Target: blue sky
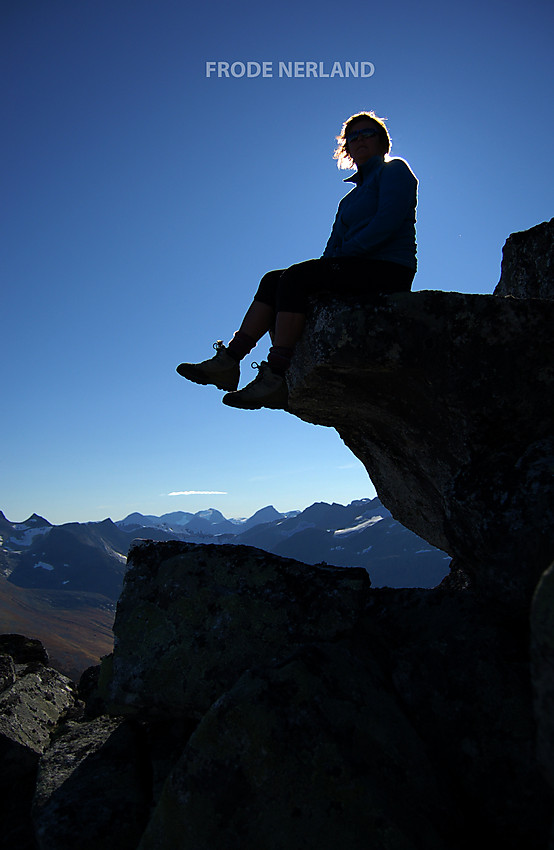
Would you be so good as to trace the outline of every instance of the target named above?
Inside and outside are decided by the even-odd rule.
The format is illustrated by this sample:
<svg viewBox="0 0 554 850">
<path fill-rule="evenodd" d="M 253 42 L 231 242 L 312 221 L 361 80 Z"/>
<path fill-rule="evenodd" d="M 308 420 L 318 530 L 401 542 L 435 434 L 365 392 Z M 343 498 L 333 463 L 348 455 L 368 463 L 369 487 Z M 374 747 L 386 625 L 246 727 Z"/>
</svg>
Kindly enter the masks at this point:
<svg viewBox="0 0 554 850">
<path fill-rule="evenodd" d="M 226 516 L 246 516 L 268 503 L 284 511 L 323 501 L 347 502 L 375 494 L 364 469 L 332 430 L 308 425 L 283 412 L 246 412 L 223 407 L 219 391 L 187 383 L 174 372 L 178 362 L 209 357 L 213 341 L 232 337 L 264 271 L 321 255 L 345 185 L 332 157 L 335 136 L 349 114 L 368 108 L 387 118 L 395 155 L 406 157 L 419 179 L 418 236 L 419 269 L 413 288 L 491 293 L 499 277 L 502 245 L 509 234 L 553 217 L 552 102 L 554 12 L 548 2 L 397 3 L 393 4 L 310 2 L 189 4 L 175 0 L 9 0 L 1 9 L 3 102 L 2 165 L 2 457 L 0 461 L 0 509 L 15 522 L 36 511 L 54 522 L 119 519 L 136 510 L 147 514 L 218 507 Z M 372 62 L 376 71 L 370 78 L 206 78 L 206 61 L 248 62 L 311 61 Z M 262 360 L 268 348 L 263 340 L 249 359 Z"/>
</svg>

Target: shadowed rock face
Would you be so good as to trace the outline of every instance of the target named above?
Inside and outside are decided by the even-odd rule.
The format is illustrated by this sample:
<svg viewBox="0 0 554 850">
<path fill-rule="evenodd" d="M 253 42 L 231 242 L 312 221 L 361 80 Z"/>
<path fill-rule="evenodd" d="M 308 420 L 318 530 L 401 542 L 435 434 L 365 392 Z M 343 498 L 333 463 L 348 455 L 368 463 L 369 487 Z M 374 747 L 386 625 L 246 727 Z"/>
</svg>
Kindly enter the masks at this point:
<svg viewBox="0 0 554 850">
<path fill-rule="evenodd" d="M 532 675 L 534 689 L 535 711 L 537 722 L 537 752 L 540 764 L 552 787 L 554 788 L 554 562 L 541 578 L 534 595 L 531 613 L 531 653 Z"/>
<path fill-rule="evenodd" d="M 135 850 L 147 823 L 151 789 L 147 780 L 148 766 L 144 757 L 144 744 L 138 732 L 125 719 L 100 717 L 92 720 L 69 720 L 63 723 L 51 745 L 41 759 L 33 805 L 33 817 L 36 827 L 36 836 L 41 850 L 70 850 L 75 847 L 109 850 Z M 82 841 L 77 840 L 80 832 L 83 836 Z"/>
<path fill-rule="evenodd" d="M 48 666 L 48 656 L 40 642 L 14 634 L 0 635 L 0 799 L 2 803 L 2 823 L 1 846 L 26 850 L 34 850 L 35 846 L 30 816 L 30 805 L 34 790 L 40 756 L 47 750 L 52 735 L 64 713 L 74 702 L 74 685 L 68 678 Z"/>
<path fill-rule="evenodd" d="M 129 567 L 114 626 L 117 644 L 107 697 L 112 711 L 133 714 L 138 710 L 151 716 L 200 718 L 220 695 L 230 688 L 246 669 L 269 663 L 305 643 L 320 640 L 333 640 L 354 628 L 365 605 L 369 583 L 367 572 L 360 568 L 312 567 L 246 546 L 148 542 L 130 550 Z"/>
<path fill-rule="evenodd" d="M 291 412 L 308 422 L 335 427 L 346 444 L 364 464 L 383 504 L 408 528 L 460 561 L 478 591 L 516 606 L 527 605 L 537 580 L 553 558 L 554 518 L 554 347 L 550 338 L 554 321 L 554 301 L 426 291 L 388 296 L 366 306 L 334 300 L 315 306 L 294 360 L 290 378 Z"/>
<path fill-rule="evenodd" d="M 154 797 L 155 806 L 140 843 L 140 850 L 204 850 L 224 846 L 335 850 L 341 839 L 351 849 L 378 848 L 463 850 L 483 837 L 513 850 L 526 843 L 539 849 L 547 840 L 552 800 L 537 763 L 526 624 L 512 620 L 502 606 L 491 606 L 466 589 L 455 591 L 447 584 L 433 590 L 370 589 L 364 571 L 307 566 L 250 548 L 175 543 L 143 543 L 133 550 L 115 625 L 116 647 L 111 664 L 105 663 L 103 690 L 110 712 L 144 721 L 188 723 L 191 737 L 171 749 L 174 757 L 165 764 L 166 779 Z"/>
<path fill-rule="evenodd" d="M 315 848 L 319 850 L 422 847 L 428 850 L 445 850 L 439 833 L 448 825 L 449 799 L 440 787 L 422 740 L 418 737 L 399 704 L 388 692 L 377 664 L 368 658 L 364 664 L 347 640 L 323 646 L 304 647 L 280 664 L 245 672 L 235 685 L 206 713 L 166 783 L 159 804 L 141 842 L 141 850 L 226 847 L 247 848 Z"/>
<path fill-rule="evenodd" d="M 494 295 L 503 296 L 510 295 L 521 298 L 554 298 L 554 219 L 544 222 L 526 231 L 511 234 L 504 246 L 500 281 L 494 291 Z"/>
</svg>

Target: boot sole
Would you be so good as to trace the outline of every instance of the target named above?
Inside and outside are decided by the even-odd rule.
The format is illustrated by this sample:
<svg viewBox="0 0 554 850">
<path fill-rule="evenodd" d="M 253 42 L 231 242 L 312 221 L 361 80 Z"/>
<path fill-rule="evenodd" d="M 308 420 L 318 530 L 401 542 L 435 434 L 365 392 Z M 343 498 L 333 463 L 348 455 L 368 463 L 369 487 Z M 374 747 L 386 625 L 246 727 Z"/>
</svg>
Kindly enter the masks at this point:
<svg viewBox="0 0 554 850">
<path fill-rule="evenodd" d="M 175 368 L 179 375 L 195 383 L 202 385 L 212 385 L 221 390 L 228 391 L 234 391 L 237 389 L 239 380 L 233 381 L 218 381 L 214 378 L 209 378 L 200 370 L 190 364 L 184 363 Z"/>
<path fill-rule="evenodd" d="M 253 410 L 264 409 L 262 408 L 270 409 L 283 410 L 288 411 L 288 403 L 279 403 L 277 402 L 273 404 L 270 403 L 248 402 L 241 399 L 235 399 L 231 396 L 224 396 L 222 402 L 226 405 L 238 409 Z"/>
</svg>

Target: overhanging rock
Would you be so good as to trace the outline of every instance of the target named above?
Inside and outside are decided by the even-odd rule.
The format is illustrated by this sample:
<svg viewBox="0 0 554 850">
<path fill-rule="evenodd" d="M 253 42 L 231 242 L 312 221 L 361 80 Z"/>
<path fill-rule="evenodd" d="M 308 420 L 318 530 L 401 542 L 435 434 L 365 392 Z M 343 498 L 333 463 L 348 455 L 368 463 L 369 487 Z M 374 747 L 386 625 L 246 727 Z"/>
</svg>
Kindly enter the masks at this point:
<svg viewBox="0 0 554 850">
<path fill-rule="evenodd" d="M 332 298 L 313 305 L 304 335 L 296 350 L 289 376 L 290 412 L 308 422 L 333 427 L 365 466 L 381 500 L 397 520 L 434 545 L 461 560 L 480 591 L 527 603 L 541 574 L 552 560 L 554 533 L 554 347 L 552 343 L 554 301 L 547 299 L 521 299 L 437 291 L 424 291 L 379 297 L 371 303 Z"/>
</svg>

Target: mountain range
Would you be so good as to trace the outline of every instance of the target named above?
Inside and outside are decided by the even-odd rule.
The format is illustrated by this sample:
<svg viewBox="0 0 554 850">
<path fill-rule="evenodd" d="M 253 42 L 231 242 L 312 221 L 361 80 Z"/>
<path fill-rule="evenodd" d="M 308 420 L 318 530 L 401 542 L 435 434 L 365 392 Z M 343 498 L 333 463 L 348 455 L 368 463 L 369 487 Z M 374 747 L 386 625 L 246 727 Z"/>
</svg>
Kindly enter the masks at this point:
<svg viewBox="0 0 554 850">
<path fill-rule="evenodd" d="M 0 632 L 16 632 L 40 638 L 61 670 L 74 676 L 111 650 L 113 638 L 111 631 L 116 603 L 121 591 L 129 547 L 136 538 L 160 541 L 173 539 L 197 543 L 231 543 L 249 545 L 309 564 L 322 563 L 345 567 L 360 566 L 368 570 L 373 586 L 408 587 L 434 587 L 447 574 L 450 558 L 396 522 L 378 499 L 361 499 L 347 505 L 316 503 L 302 511 L 280 513 L 272 506 L 264 507 L 247 519 L 228 519 L 219 511 L 212 509 L 191 513 L 179 511 L 157 516 L 133 513 L 121 520 L 55 525 L 35 513 L 22 523 L 10 522 L 0 511 Z"/>
</svg>

